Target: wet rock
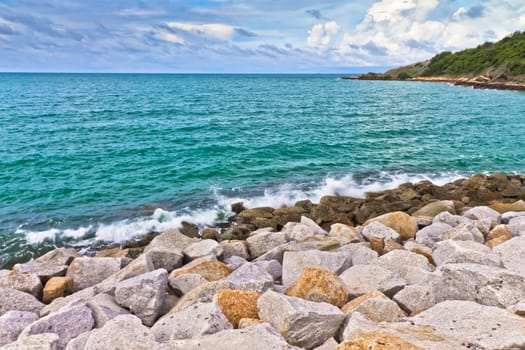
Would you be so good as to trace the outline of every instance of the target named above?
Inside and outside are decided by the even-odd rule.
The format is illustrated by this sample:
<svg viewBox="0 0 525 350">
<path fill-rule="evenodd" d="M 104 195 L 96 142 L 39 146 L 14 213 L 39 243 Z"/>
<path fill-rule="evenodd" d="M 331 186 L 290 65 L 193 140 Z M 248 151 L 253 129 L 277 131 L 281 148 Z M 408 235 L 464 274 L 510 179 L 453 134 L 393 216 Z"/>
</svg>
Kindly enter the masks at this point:
<svg viewBox="0 0 525 350">
<path fill-rule="evenodd" d="M 344 305 L 341 309 L 345 313 L 359 312 L 369 319 L 378 322 L 386 321 L 391 322 L 399 320 L 406 316 L 406 314 L 399 307 L 396 302 L 392 301 L 382 293 L 378 291 L 373 291 L 352 300 Z"/>
<path fill-rule="evenodd" d="M 401 241 L 401 238 L 397 231 L 394 230 L 379 222 L 372 222 L 363 228 L 362 232 L 363 236 L 367 238 L 370 242 L 373 239 L 388 240 Z"/>
<path fill-rule="evenodd" d="M 437 222 L 422 229 L 417 232 L 415 239 L 418 244 L 421 244 L 434 249 L 436 243 L 442 240 L 442 236 L 453 228 L 452 226 L 446 223 L 441 222 Z"/>
<path fill-rule="evenodd" d="M 219 235 L 219 229 L 211 228 L 205 228 L 201 233 L 201 234 L 200 238 L 204 239 L 208 239 L 217 240 Z"/>
<path fill-rule="evenodd" d="M 522 200 L 518 200 L 518 201 L 511 203 L 496 202 L 492 203 L 489 207 L 495 210 L 501 214 L 508 212 L 516 212 L 525 211 L 525 202 Z"/>
<path fill-rule="evenodd" d="M 368 220 L 364 225 L 365 227 L 373 222 L 379 222 L 389 227 L 398 232 L 402 240 L 406 240 L 414 237 L 416 233 L 417 229 L 416 225 L 413 220 L 411 216 L 403 212 L 397 211 L 399 212 L 394 212 L 385 214 Z"/>
<path fill-rule="evenodd" d="M 183 252 L 185 256 L 192 260 L 209 255 L 213 255 L 217 257 L 221 257 L 223 252 L 223 251 L 219 243 L 213 240 L 203 240 L 193 243 L 185 248 Z"/>
<path fill-rule="evenodd" d="M 79 258 L 75 258 L 67 270 L 66 276 L 73 279 L 73 290 L 78 291 L 93 286 L 121 270 L 122 264 L 122 258 L 101 258 L 81 257 Z"/>
<path fill-rule="evenodd" d="M 220 246 L 223 250 L 223 259 L 225 259 L 233 256 L 237 256 L 246 259 L 250 258 L 248 248 L 246 241 L 238 240 L 227 240 L 220 242 Z"/>
<path fill-rule="evenodd" d="M 473 301 L 482 305 L 495 306 L 504 308 L 525 300 L 525 277 L 505 269 L 496 267 L 476 264 L 446 264 L 438 268 L 438 278 L 433 284 L 436 301 L 440 302 L 447 300 L 466 300 Z"/>
<path fill-rule="evenodd" d="M 446 264 L 461 263 L 469 263 L 486 265 L 490 266 L 503 267 L 503 264 L 501 260 L 497 255 L 492 253 L 491 249 L 479 243 L 472 241 L 459 241 L 448 240 L 437 243 L 436 248 L 432 254 L 435 263 L 438 266 Z"/>
<path fill-rule="evenodd" d="M 525 216 L 521 216 L 513 218 L 509 221 L 508 228 L 513 238 L 514 237 L 525 235 Z"/>
<path fill-rule="evenodd" d="M 68 295 L 73 292 L 73 279 L 69 277 L 51 277 L 47 282 L 43 290 L 43 297 L 42 299 L 44 303 L 49 303 L 53 300 L 59 297 L 63 297 Z"/>
<path fill-rule="evenodd" d="M 232 324 L 228 320 L 216 303 L 199 303 L 178 312 L 172 313 L 163 317 L 156 322 L 150 330 L 157 342 L 165 343 L 170 340 L 191 338 L 203 335 L 212 334 L 224 330 L 232 328 Z"/>
<path fill-rule="evenodd" d="M 184 222 L 181 222 L 182 227 L 180 229 L 180 233 L 181 233 L 186 236 L 192 238 L 198 238 L 199 236 L 199 230 L 198 226 L 192 223 L 187 222 L 183 221 Z"/>
<path fill-rule="evenodd" d="M 253 225 L 245 224 L 237 224 L 239 225 L 232 226 L 230 227 L 224 232 L 219 235 L 218 238 L 219 241 L 228 240 L 245 240 L 249 235 L 251 231 L 253 231 L 254 226 Z"/>
<path fill-rule="evenodd" d="M 272 249 L 287 242 L 286 238 L 284 234 L 279 232 L 269 232 L 265 231 L 251 236 L 247 238 L 246 242 L 247 242 L 251 258 L 254 259 L 262 255 Z"/>
<path fill-rule="evenodd" d="M 306 267 L 297 280 L 287 288 L 285 294 L 291 296 L 298 297 L 307 300 L 317 302 L 325 302 L 340 307 L 346 303 L 348 296 L 345 283 L 341 279 L 340 277 L 327 270 L 319 268 L 310 268 Z"/>
<path fill-rule="evenodd" d="M 258 311 L 261 319 L 270 323 L 275 329 L 279 330 L 281 334 L 290 344 L 306 348 L 312 348 L 321 345 L 328 339 L 334 336 L 344 319 L 344 315 L 339 309 L 328 303 L 317 303 L 293 297 L 287 296 L 271 291 L 267 291 L 258 299 Z"/>
<path fill-rule="evenodd" d="M 261 324 L 243 329 L 235 330 L 226 330 L 211 335 L 207 335 L 190 339 L 182 340 L 173 340 L 166 343 L 163 347 L 159 347 L 158 350 L 194 350 L 203 349 L 226 350 L 236 349 L 237 350 L 301 350 L 289 344 L 268 324 Z"/>
<path fill-rule="evenodd" d="M 123 315 L 129 314 L 129 311 L 123 308 L 116 303 L 115 297 L 108 294 L 102 293 L 97 295 L 88 301 L 87 304 L 92 311 L 93 317 L 95 321 L 95 327 L 100 328 L 104 326 L 107 322 L 118 316 Z"/>
<path fill-rule="evenodd" d="M 238 214 L 244 210 L 248 209 L 244 207 L 244 203 L 242 202 L 236 202 L 231 204 L 231 211 L 236 214 Z"/>
<path fill-rule="evenodd" d="M 0 288 L 9 288 L 19 290 L 19 291 L 28 293 L 38 298 L 41 296 L 43 287 L 38 275 L 31 273 L 17 273 L 12 271 L 6 270 L 0 270 Z"/>
<path fill-rule="evenodd" d="M 309 250 L 305 251 L 288 251 L 284 253 L 283 262 L 282 264 L 283 268 L 282 281 L 283 286 L 287 287 L 297 280 L 305 267 L 309 267 L 322 268 L 332 272 L 338 274 L 351 265 L 351 257 L 341 252 L 326 252 L 315 250 Z"/>
<path fill-rule="evenodd" d="M 443 212 L 448 212 L 454 215 L 456 214 L 455 205 L 453 201 L 447 200 L 442 200 L 440 201 L 432 202 L 426 205 L 413 213 L 412 216 L 417 217 L 428 217 L 433 218 L 437 215 Z"/>
<path fill-rule="evenodd" d="M 343 272 L 340 276 L 345 283 L 350 297 L 354 298 L 364 294 L 378 290 L 387 295 L 392 296 L 404 287 L 408 283 L 396 274 L 389 270 L 377 265 L 355 265 Z"/>
<path fill-rule="evenodd" d="M 7 344 L 14 342 L 25 327 L 38 320 L 39 316 L 35 312 L 19 311 L 9 311 L 1 316 L 0 317 L 0 347 Z"/>
<path fill-rule="evenodd" d="M 505 267 L 510 270 L 525 276 L 525 237 L 516 237 L 493 248 L 493 252 L 499 256 L 502 260 Z"/>
<path fill-rule="evenodd" d="M 61 309 L 58 311 L 41 318 L 37 321 L 32 323 L 24 329 L 20 335 L 20 337 L 25 337 L 38 334 L 50 333 L 54 333 L 59 336 L 58 345 L 58 349 L 63 349 L 71 339 L 73 339 L 82 333 L 91 330 L 94 326 L 94 321 L 91 310 L 83 301 L 75 305 Z"/>
<path fill-rule="evenodd" d="M 174 277 L 170 274 L 168 278 L 168 284 L 175 292 L 178 296 L 185 294 L 199 286 L 209 281 L 201 275 L 196 273 L 186 273 Z"/>
<path fill-rule="evenodd" d="M 145 274 L 134 277 L 118 283 L 115 290 L 115 297 L 116 301 L 119 305 L 129 309 L 135 315 L 140 318 L 145 325 L 152 326 L 159 316 L 163 305 L 167 287 L 167 271 L 163 269 L 159 269 Z"/>
<path fill-rule="evenodd" d="M 158 349 L 160 345 L 155 340 L 149 329 L 142 324 L 139 318 L 132 315 L 120 315 L 107 322 L 102 328 L 94 330 L 90 332 L 84 350 L 108 350 L 115 349 L 115 344 L 118 344 L 119 349 L 147 350 Z"/>
<path fill-rule="evenodd" d="M 15 342 L 4 346 L 1 350 L 25 350 L 29 349 L 40 350 L 57 350 L 61 349 L 59 346 L 59 336 L 54 333 L 46 333 L 42 334 L 34 335 L 20 338 Z"/>
<path fill-rule="evenodd" d="M 175 270 L 170 273 L 169 278 L 172 279 L 178 276 L 186 274 L 197 274 L 202 276 L 208 281 L 214 281 L 219 280 L 226 277 L 231 273 L 231 269 L 227 265 L 222 262 L 214 260 L 207 261 L 202 261 L 196 264 Z"/>
<path fill-rule="evenodd" d="M 10 311 L 19 311 L 39 313 L 44 306 L 41 302 L 32 295 L 15 289 L 9 288 L 0 288 L 0 316 L 1 316 Z"/>
<path fill-rule="evenodd" d="M 468 224 L 460 224 L 456 226 L 442 235 L 442 240 L 453 239 L 451 240 L 471 241 L 475 241 L 479 243 L 484 243 L 484 237 L 482 233 L 476 227 L 472 222 Z"/>
<path fill-rule="evenodd" d="M 241 319 L 258 319 L 257 303 L 259 296 L 259 294 L 253 291 L 243 291 L 227 289 L 219 290 L 214 299 L 217 304 L 233 327 L 237 328 Z"/>
</svg>

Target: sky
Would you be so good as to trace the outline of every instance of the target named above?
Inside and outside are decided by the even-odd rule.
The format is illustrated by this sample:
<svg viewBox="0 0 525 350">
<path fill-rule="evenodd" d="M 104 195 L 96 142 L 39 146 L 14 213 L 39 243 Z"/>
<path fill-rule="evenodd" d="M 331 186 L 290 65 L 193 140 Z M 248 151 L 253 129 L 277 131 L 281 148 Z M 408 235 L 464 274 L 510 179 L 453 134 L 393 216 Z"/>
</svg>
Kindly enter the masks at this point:
<svg viewBox="0 0 525 350">
<path fill-rule="evenodd" d="M 237 73 L 345 73 L 375 71 L 428 59 L 443 50 L 455 51 L 475 46 L 487 41 L 496 41 L 513 32 L 525 30 L 525 0 L 355 0 L 351 1 L 273 0 L 0 0 L 0 71 L 41 72 L 112 72 Z"/>
</svg>

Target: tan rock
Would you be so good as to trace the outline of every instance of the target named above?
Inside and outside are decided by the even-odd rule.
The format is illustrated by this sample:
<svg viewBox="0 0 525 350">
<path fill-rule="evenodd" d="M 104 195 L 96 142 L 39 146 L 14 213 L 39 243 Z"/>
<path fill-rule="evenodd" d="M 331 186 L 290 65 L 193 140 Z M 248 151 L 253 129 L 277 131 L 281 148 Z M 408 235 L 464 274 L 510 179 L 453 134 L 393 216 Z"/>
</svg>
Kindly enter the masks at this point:
<svg viewBox="0 0 525 350">
<path fill-rule="evenodd" d="M 382 293 L 378 291 L 373 291 L 350 301 L 341 308 L 346 314 L 354 312 L 359 312 L 371 320 L 378 322 L 386 321 L 391 322 L 396 321 L 406 316 L 406 315 L 395 302 L 391 300 Z"/>
<path fill-rule="evenodd" d="M 423 349 L 392 334 L 382 331 L 373 331 L 360 334 L 340 344 L 335 350 L 423 350 Z"/>
<path fill-rule="evenodd" d="M 57 298 L 67 296 L 73 292 L 73 279 L 70 277 L 53 277 L 48 280 L 43 290 L 43 302 L 47 304 L 48 303 Z"/>
<path fill-rule="evenodd" d="M 291 296 L 297 297 L 311 301 L 318 302 L 326 302 L 339 307 L 345 304 L 348 298 L 348 292 L 344 281 L 337 275 L 327 270 L 320 268 L 314 268 L 308 267 L 303 269 L 302 273 L 296 281 L 286 290 L 285 294 Z"/>
<path fill-rule="evenodd" d="M 215 260 L 206 260 L 191 266 L 178 269 L 175 270 L 170 273 L 169 278 L 173 278 L 180 275 L 188 273 L 199 274 L 207 280 L 211 282 L 212 281 L 216 281 L 228 276 L 231 272 L 231 269 L 225 264 L 219 261 Z"/>
<path fill-rule="evenodd" d="M 250 327 L 259 324 L 264 323 L 264 321 L 259 319 L 249 318 L 243 318 L 239 320 L 238 327 L 240 329 Z"/>
<path fill-rule="evenodd" d="M 497 238 L 502 237 L 506 237 L 505 241 L 506 240 L 513 238 L 512 237 L 507 225 L 504 225 L 500 224 L 493 228 L 489 233 L 486 238 L 487 241 Z"/>
<path fill-rule="evenodd" d="M 406 213 L 397 211 L 389 213 L 370 219 L 365 222 L 363 226 L 366 226 L 373 222 L 379 222 L 389 227 L 398 232 L 402 240 L 407 240 L 414 237 L 417 231 L 417 227 L 412 217 Z"/>
<path fill-rule="evenodd" d="M 508 238 L 504 236 L 499 236 L 501 237 L 495 238 L 490 240 L 485 243 L 488 247 L 493 248 L 509 240 Z"/>
<path fill-rule="evenodd" d="M 511 211 L 525 211 L 525 201 L 521 200 L 519 200 L 513 203 L 508 203 L 496 202 L 492 203 L 489 207 L 499 212 L 499 213 L 503 213 Z"/>
<path fill-rule="evenodd" d="M 384 245 L 383 254 L 386 254 L 394 250 L 399 249 L 404 249 L 403 245 L 402 245 L 399 243 L 392 240 L 385 240 Z"/>
<path fill-rule="evenodd" d="M 218 305 L 226 317 L 236 329 L 238 327 L 241 319 L 259 319 L 257 308 L 257 303 L 259 296 L 259 294 L 253 291 L 243 291 L 227 289 L 219 290 L 215 298 Z"/>
<path fill-rule="evenodd" d="M 430 264 L 435 265 L 435 263 L 432 256 L 432 249 L 422 244 L 417 243 L 412 241 L 409 241 L 405 243 L 404 248 L 409 251 L 418 254 L 422 255 L 427 259 Z"/>
<path fill-rule="evenodd" d="M 329 236 L 338 240 L 344 243 L 354 243 L 363 241 L 363 237 L 356 228 L 351 226 L 340 223 L 337 223 L 330 226 Z"/>
<path fill-rule="evenodd" d="M 370 247 L 373 251 L 377 252 L 379 256 L 384 255 L 385 241 L 383 237 L 374 236 L 370 238 Z"/>
</svg>

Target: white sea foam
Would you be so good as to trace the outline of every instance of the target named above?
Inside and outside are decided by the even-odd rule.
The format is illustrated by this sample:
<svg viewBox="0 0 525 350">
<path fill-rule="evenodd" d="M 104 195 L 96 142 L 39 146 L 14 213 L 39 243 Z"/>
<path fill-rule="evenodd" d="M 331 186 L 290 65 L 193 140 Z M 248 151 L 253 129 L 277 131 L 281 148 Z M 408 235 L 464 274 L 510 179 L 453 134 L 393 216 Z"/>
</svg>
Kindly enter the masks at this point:
<svg viewBox="0 0 525 350">
<path fill-rule="evenodd" d="M 211 192 L 213 203 L 210 208 L 190 210 L 188 208 L 170 212 L 159 207 L 149 216 L 117 221 L 107 224 L 102 224 L 63 230 L 53 228 L 43 231 L 31 231 L 19 229 L 16 233 L 24 234 L 28 243 L 37 244 L 45 240 L 54 240 L 58 237 L 65 237 L 76 240 L 78 243 L 87 244 L 96 240 L 101 241 L 120 243 L 151 232 L 160 232 L 173 228 L 180 228 L 184 221 L 196 224 L 201 227 L 213 225 L 221 217 L 225 217 L 232 214 L 230 210 L 232 203 L 241 202 L 248 208 L 267 206 L 276 208 L 292 205 L 299 200 L 308 199 L 316 203 L 325 195 L 339 195 L 363 198 L 367 192 L 376 192 L 397 187 L 401 184 L 409 182 L 415 183 L 424 180 L 429 180 L 438 185 L 442 185 L 462 177 L 461 173 L 423 174 L 409 174 L 380 172 L 371 177 L 359 181 L 352 175 L 324 178 L 322 182 L 316 186 L 309 186 L 303 183 L 285 183 L 273 188 L 266 188 L 260 195 L 244 196 L 230 196 L 223 194 L 220 188 L 212 188 Z"/>
</svg>

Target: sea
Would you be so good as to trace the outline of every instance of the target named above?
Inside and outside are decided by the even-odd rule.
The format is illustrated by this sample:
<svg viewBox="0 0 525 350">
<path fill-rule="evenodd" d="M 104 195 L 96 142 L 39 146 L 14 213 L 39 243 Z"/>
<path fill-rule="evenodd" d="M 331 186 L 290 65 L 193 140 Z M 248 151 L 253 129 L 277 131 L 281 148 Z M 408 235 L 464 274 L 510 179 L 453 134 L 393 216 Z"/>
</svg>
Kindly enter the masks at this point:
<svg viewBox="0 0 525 350">
<path fill-rule="evenodd" d="M 339 75 L 74 74 L 7 74 L 0 74 L 0 268 L 31 259 L 56 247 L 74 247 L 87 254 L 100 247 L 124 242 L 149 233 L 179 227 L 184 220 L 202 228 L 227 222 L 231 203 L 243 202 L 246 207 L 291 205 L 306 198 L 316 202 L 324 195 L 364 196 L 366 192 L 392 188 L 402 183 L 427 179 L 440 184 L 477 173 L 525 173 L 525 93 L 457 87 L 446 83 L 342 80 Z"/>
</svg>

